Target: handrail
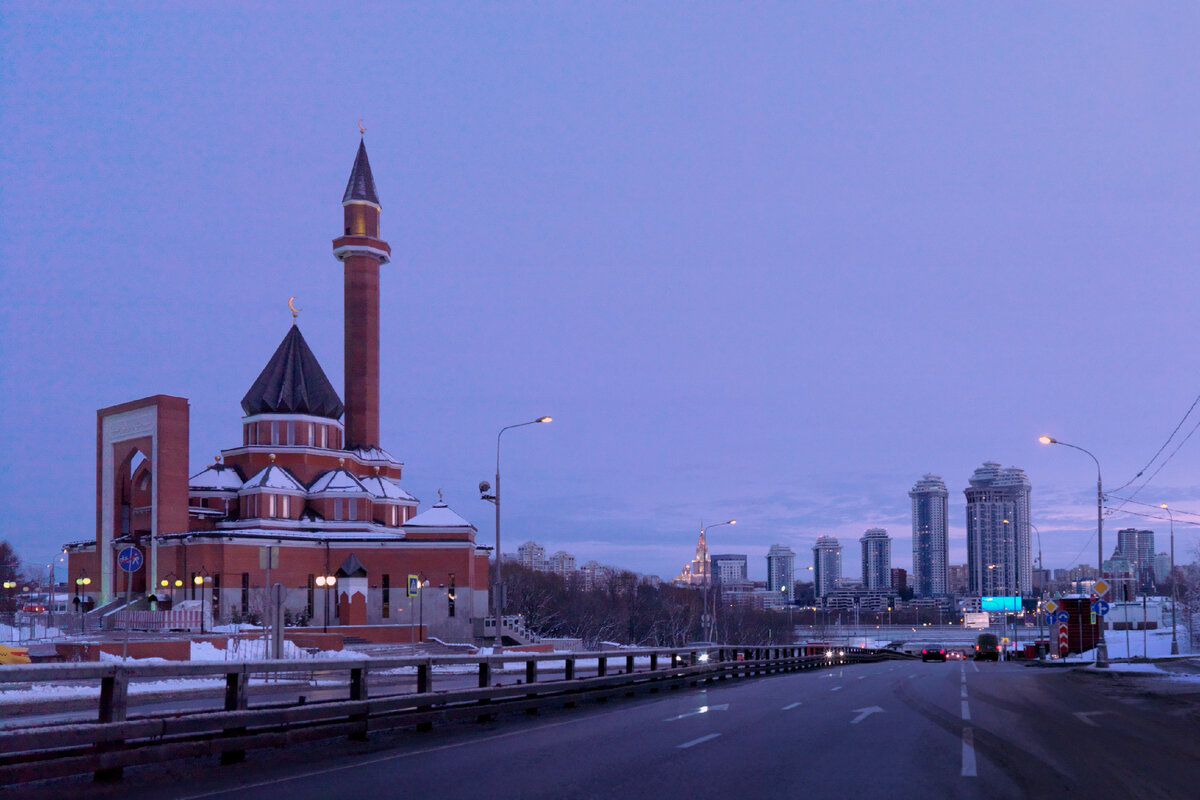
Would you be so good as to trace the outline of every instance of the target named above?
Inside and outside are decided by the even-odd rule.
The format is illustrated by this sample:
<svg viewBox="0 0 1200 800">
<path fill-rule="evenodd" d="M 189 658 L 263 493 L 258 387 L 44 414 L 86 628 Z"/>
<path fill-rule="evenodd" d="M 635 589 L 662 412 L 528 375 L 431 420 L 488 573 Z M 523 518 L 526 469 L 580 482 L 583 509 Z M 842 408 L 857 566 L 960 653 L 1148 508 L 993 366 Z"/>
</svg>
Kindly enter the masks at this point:
<svg viewBox="0 0 1200 800">
<path fill-rule="evenodd" d="M 8 665 L 0 673 L 2 682 L 99 678 L 101 685 L 98 721 L 0 730 L 0 785 L 88 772 L 105 779 L 120 778 L 123 768 L 154 759 L 220 755 L 223 764 L 243 760 L 246 750 L 340 736 L 364 739 L 371 730 L 413 726 L 424 731 L 435 722 L 487 717 L 518 710 L 531 712 L 545 705 L 576 705 L 579 701 L 734 678 L 744 678 L 896 657 L 892 652 L 849 647 L 835 648 L 796 646 L 647 648 L 581 653 L 542 653 L 337 660 L 320 665 L 321 671 L 348 671 L 348 699 L 248 708 L 246 689 L 251 673 L 312 672 L 312 661 L 271 661 L 162 664 Z M 226 680 L 224 710 L 172 711 L 126 719 L 129 679 L 167 676 L 223 675 Z M 417 693 L 369 694 L 370 674 L 403 666 L 417 666 Z M 479 687 L 434 691 L 432 669 L 435 664 L 475 663 L 479 669 Z M 498 664 L 523 663 L 527 666 L 523 682 L 492 686 L 491 671 Z M 538 681 L 538 663 L 565 661 L 565 677 Z M 596 661 L 595 675 L 578 676 L 579 662 Z M 624 659 L 625 671 L 609 674 L 607 664 Z M 650 656 L 649 669 L 636 670 L 636 658 Z M 717 655 L 715 661 L 701 661 L 701 654 Z M 668 664 L 658 664 L 660 656 L 670 657 Z"/>
</svg>

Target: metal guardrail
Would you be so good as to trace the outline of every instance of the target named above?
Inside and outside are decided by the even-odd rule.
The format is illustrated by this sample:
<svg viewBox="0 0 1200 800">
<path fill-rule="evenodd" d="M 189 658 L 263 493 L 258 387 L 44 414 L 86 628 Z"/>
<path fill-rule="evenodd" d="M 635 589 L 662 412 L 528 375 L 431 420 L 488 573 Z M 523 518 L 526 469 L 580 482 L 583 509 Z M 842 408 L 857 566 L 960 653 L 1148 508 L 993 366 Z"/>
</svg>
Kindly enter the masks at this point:
<svg viewBox="0 0 1200 800">
<path fill-rule="evenodd" d="M 312 673 L 313 662 L 273 661 L 158 664 L 71 664 L 9 665 L 0 670 L 0 684 L 97 680 L 100 684 L 97 722 L 47 725 L 0 732 L 0 785 L 92 772 L 97 780 L 119 779 L 125 766 L 188 757 L 219 755 L 222 763 L 242 761 L 247 750 L 342 736 L 364 740 L 371 731 L 413 726 L 422 731 L 436 723 L 485 718 L 552 705 L 572 706 L 584 700 L 678 688 L 689 683 L 773 674 L 898 656 L 893 652 L 851 648 L 792 646 L 641 649 L 587 653 L 523 653 L 514 655 L 410 657 L 334 661 L 320 666 L 323 673 L 347 672 L 347 699 L 250 709 L 246 689 L 251 675 L 280 675 Z M 160 679 L 223 676 L 225 680 L 225 709 L 127 717 L 130 679 Z M 416 667 L 417 693 L 370 696 L 370 675 L 406 667 Z M 434 666 L 475 664 L 479 688 L 434 691 Z M 492 680 L 505 664 L 524 663 L 524 682 L 496 686 Z M 539 682 L 539 664 L 562 662 L 563 679 Z M 580 664 L 594 663 L 593 675 L 580 676 Z"/>
</svg>

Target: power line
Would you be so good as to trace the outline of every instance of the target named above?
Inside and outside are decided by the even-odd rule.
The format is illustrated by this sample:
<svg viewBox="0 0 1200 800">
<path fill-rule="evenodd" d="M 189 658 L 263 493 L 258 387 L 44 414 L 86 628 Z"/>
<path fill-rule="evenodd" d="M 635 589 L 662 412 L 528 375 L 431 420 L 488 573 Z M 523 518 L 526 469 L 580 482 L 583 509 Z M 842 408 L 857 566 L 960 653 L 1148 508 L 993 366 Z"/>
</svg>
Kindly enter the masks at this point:
<svg viewBox="0 0 1200 800">
<path fill-rule="evenodd" d="M 1149 468 L 1170 443 L 1174 437 L 1182 427 L 1188 418 L 1200 403 L 1200 395 L 1198 395 L 1165 442 L 1160 447 L 1143 468 L 1128 481 L 1124 484 L 1112 491 L 1120 491 L 1133 483 L 1144 474 L 1145 470 Z"/>
</svg>

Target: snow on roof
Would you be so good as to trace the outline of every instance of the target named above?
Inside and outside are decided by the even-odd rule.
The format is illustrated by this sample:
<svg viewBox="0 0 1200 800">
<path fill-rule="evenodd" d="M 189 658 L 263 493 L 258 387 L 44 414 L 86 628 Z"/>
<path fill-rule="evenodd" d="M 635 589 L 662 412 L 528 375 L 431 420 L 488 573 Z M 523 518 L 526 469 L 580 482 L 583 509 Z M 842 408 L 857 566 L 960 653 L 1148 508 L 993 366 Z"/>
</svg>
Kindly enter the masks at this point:
<svg viewBox="0 0 1200 800">
<path fill-rule="evenodd" d="M 242 491 L 257 488 L 267 488 L 305 492 L 304 488 L 287 470 L 272 463 L 244 483 Z"/>
<path fill-rule="evenodd" d="M 374 496 L 387 499 L 416 502 L 416 499 L 399 486 L 393 481 L 377 475 L 359 479 L 361 484 Z"/>
<path fill-rule="evenodd" d="M 384 461 L 392 463 L 398 463 L 391 454 L 379 447 L 361 447 L 350 450 L 362 461 Z"/>
<path fill-rule="evenodd" d="M 367 493 L 367 489 L 359 480 L 342 468 L 338 468 L 325 473 L 314 482 L 310 488 L 310 493 L 322 493 L 326 492 L 339 493 Z"/>
<path fill-rule="evenodd" d="M 465 528 L 476 530 L 474 526 L 449 508 L 445 503 L 440 502 L 429 509 L 411 519 L 400 527 L 407 528 L 419 527 L 424 528 L 449 528 L 460 529 Z"/>
<path fill-rule="evenodd" d="M 237 491 L 242 488 L 244 482 L 236 468 L 217 463 L 189 478 L 189 489 L 225 491 Z"/>
</svg>

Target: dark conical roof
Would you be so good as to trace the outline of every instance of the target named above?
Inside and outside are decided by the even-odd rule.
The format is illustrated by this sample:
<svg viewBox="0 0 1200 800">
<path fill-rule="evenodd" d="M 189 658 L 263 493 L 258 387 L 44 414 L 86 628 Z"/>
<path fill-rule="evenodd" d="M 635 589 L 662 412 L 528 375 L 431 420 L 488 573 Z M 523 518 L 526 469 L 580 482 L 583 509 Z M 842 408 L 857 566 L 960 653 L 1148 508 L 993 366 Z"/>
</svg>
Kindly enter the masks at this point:
<svg viewBox="0 0 1200 800">
<path fill-rule="evenodd" d="M 345 407 L 300 332 L 298 326 L 293 325 L 242 401 L 242 408 L 247 415 L 270 413 L 296 413 L 340 419 Z"/>
<path fill-rule="evenodd" d="M 336 572 L 335 576 L 340 579 L 346 578 L 365 577 L 369 574 L 365 567 L 355 554 L 351 553 L 345 560 Z"/>
<path fill-rule="evenodd" d="M 380 205 L 372 175 L 364 142 L 360 139 L 360 143 L 349 180 L 343 198 L 343 203 L 350 201 L 364 201 Z"/>
</svg>

